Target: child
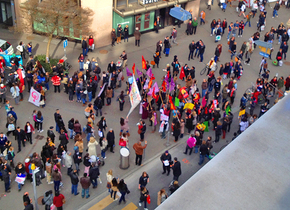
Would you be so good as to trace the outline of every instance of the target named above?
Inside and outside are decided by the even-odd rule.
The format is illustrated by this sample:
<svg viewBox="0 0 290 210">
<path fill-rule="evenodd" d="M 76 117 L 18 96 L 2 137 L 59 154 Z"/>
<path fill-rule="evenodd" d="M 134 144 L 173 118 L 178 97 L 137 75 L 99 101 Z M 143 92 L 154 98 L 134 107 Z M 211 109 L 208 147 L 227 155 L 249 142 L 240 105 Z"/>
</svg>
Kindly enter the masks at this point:
<svg viewBox="0 0 290 210">
<path fill-rule="evenodd" d="M 6 100 L 5 105 L 5 109 L 7 113 L 9 112 L 11 107 L 9 103 L 10 103 L 9 100 Z"/>
<path fill-rule="evenodd" d="M 14 164 L 13 160 L 15 156 L 14 149 L 13 147 L 10 147 L 8 151 L 7 158 L 8 156 L 8 161 L 10 162 L 10 166 L 13 168 L 14 168 Z"/>
<path fill-rule="evenodd" d="M 30 41 L 27 45 L 27 50 L 30 57 L 32 54 L 32 44 Z"/>
</svg>

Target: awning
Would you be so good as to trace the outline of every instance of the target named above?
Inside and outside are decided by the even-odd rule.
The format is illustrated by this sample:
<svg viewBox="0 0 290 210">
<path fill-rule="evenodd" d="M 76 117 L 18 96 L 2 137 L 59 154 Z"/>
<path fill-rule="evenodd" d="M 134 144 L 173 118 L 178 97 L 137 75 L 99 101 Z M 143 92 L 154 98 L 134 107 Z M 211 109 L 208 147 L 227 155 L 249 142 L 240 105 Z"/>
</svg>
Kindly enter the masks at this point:
<svg viewBox="0 0 290 210">
<path fill-rule="evenodd" d="M 173 17 L 180 20 L 184 21 L 190 19 L 191 17 L 191 16 L 190 12 L 187 11 L 180 7 L 175 7 L 171 9 L 169 14 Z"/>
</svg>

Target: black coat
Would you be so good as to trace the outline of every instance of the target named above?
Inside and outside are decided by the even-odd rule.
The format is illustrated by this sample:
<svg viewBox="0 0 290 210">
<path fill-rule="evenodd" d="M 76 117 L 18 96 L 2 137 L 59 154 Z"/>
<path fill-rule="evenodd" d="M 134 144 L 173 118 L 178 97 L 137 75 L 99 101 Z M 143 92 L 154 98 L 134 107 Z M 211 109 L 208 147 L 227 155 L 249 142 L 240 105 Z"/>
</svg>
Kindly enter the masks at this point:
<svg viewBox="0 0 290 210">
<path fill-rule="evenodd" d="M 48 130 L 47 132 L 47 136 L 51 138 L 52 142 L 54 142 L 55 136 L 54 132 L 52 130 Z"/>
<path fill-rule="evenodd" d="M 99 174 L 100 176 L 99 170 L 97 166 L 93 166 L 95 167 L 91 167 L 89 170 L 89 176 L 91 179 L 95 179 L 98 178 Z"/>
<path fill-rule="evenodd" d="M 176 161 L 172 167 L 174 177 L 175 176 L 180 176 L 182 174 L 181 169 L 181 165 L 179 161 L 177 161 L 177 163 Z"/>
<path fill-rule="evenodd" d="M 200 147 L 200 154 L 203 155 L 209 154 L 208 153 L 208 149 L 206 144 L 202 144 Z"/>
<path fill-rule="evenodd" d="M 60 134 L 59 138 L 60 142 L 61 145 L 65 145 L 68 144 L 68 141 L 65 134 Z"/>
<path fill-rule="evenodd" d="M 70 176 L 72 185 L 74 185 L 78 184 L 79 180 L 78 176 L 77 175 L 77 174 L 72 171 L 69 175 Z"/>
<path fill-rule="evenodd" d="M 115 143 L 115 138 L 114 131 L 110 132 L 108 132 L 107 135 L 108 146 L 113 146 Z"/>
<path fill-rule="evenodd" d="M 114 62 L 112 66 L 110 62 L 108 65 L 107 71 L 108 69 L 109 73 L 113 73 L 111 72 L 116 71 L 116 65 Z"/>
<path fill-rule="evenodd" d="M 168 155 L 165 155 L 165 153 L 163 153 L 160 158 L 161 161 L 169 160 L 167 161 L 171 162 L 172 158 L 171 160 L 171 156 L 168 152 Z"/>
<path fill-rule="evenodd" d="M 22 140 L 26 139 L 26 135 L 24 130 L 22 129 L 20 129 L 20 131 L 15 130 L 15 133 L 17 140 L 21 141 L 19 140 L 24 141 Z"/>
</svg>

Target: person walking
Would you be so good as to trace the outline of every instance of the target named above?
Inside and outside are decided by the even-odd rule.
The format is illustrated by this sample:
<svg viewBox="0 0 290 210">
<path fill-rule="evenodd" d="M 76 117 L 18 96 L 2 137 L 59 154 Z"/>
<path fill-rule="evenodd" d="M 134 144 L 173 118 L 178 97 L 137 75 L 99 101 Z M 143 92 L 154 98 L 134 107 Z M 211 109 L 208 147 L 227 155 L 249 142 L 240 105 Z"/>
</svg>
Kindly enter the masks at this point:
<svg viewBox="0 0 290 210">
<path fill-rule="evenodd" d="M 177 35 L 177 31 L 175 27 L 173 27 L 173 30 L 171 35 L 172 37 L 172 42 L 178 45 L 177 41 L 176 43 Z"/>
<path fill-rule="evenodd" d="M 206 158 L 207 156 L 210 161 L 208 154 L 209 150 L 208 152 L 208 146 L 207 148 L 206 142 L 207 141 L 203 140 L 201 145 L 200 148 L 200 156 L 199 163 L 197 164 L 202 165 L 204 161 L 205 156 Z"/>
<path fill-rule="evenodd" d="M 157 206 L 158 206 L 165 201 L 168 197 L 168 196 L 164 188 L 160 190 L 157 194 Z"/>
<path fill-rule="evenodd" d="M 60 84 L 61 79 L 57 74 L 55 71 L 53 74 L 53 78 L 52 76 L 51 81 L 54 87 L 54 91 L 56 94 L 57 90 L 59 94 L 60 92 L 60 86 L 61 82 Z"/>
<path fill-rule="evenodd" d="M 102 137 L 99 139 L 99 143 L 101 151 L 101 155 L 103 159 L 106 159 L 105 153 L 107 149 L 108 142 L 106 138 Z"/>
<path fill-rule="evenodd" d="M 83 177 L 80 180 L 80 181 L 82 188 L 82 193 L 81 195 L 83 199 L 86 195 L 86 198 L 89 198 L 90 196 L 89 192 L 89 188 L 91 184 L 90 178 L 87 175 L 87 173 L 84 173 Z"/>
<path fill-rule="evenodd" d="M 288 46 L 286 41 L 285 41 L 281 44 L 280 49 L 282 49 L 282 58 L 284 55 L 284 60 L 286 60 L 286 55 L 288 51 Z"/>
<path fill-rule="evenodd" d="M 60 191 L 55 191 L 55 197 L 53 199 L 53 203 L 57 209 L 58 210 L 63 210 L 63 205 L 66 201 L 65 198 L 66 197 L 58 192 Z"/>
<path fill-rule="evenodd" d="M 6 193 L 10 193 L 10 177 L 11 173 L 8 168 L 7 165 L 8 164 L 4 164 L 2 167 L 1 174 L 2 172 L 2 178 L 4 182 L 5 190 Z"/>
<path fill-rule="evenodd" d="M 110 152 L 114 153 L 113 148 L 114 150 L 115 142 L 115 137 L 114 132 L 112 128 L 110 128 L 108 133 L 107 134 L 106 139 L 107 137 L 108 146 L 107 144 L 108 148 L 109 150 L 110 148 Z"/>
<path fill-rule="evenodd" d="M 59 172 L 58 168 L 57 168 L 52 172 L 52 176 L 54 180 L 54 188 L 55 192 L 58 192 L 59 190 L 60 183 L 62 180 L 62 176 Z"/>
<path fill-rule="evenodd" d="M 280 8 L 280 6 L 279 1 L 277 1 L 273 9 L 273 14 L 272 18 L 275 18 L 277 16 L 278 18 L 278 11 Z"/>
<path fill-rule="evenodd" d="M 71 172 L 69 175 L 71 179 L 71 183 L 72 185 L 71 190 L 71 194 L 74 194 L 75 196 L 79 194 L 80 193 L 76 191 L 79 191 L 77 190 L 79 181 L 78 175 L 78 171 L 76 170 L 72 171 Z"/>
<path fill-rule="evenodd" d="M 149 176 L 145 171 L 141 174 L 143 175 L 139 178 L 139 182 L 138 189 L 141 189 L 142 187 L 146 187 L 146 186 L 149 182 Z"/>
<path fill-rule="evenodd" d="M 125 197 L 126 193 L 130 192 L 129 191 L 126 184 L 125 183 L 123 179 L 121 179 L 117 187 L 119 191 L 121 194 L 121 196 L 118 204 L 120 205 L 123 200 L 124 202 L 125 204 L 126 202 Z"/>
<path fill-rule="evenodd" d="M 124 91 L 121 91 L 121 93 L 118 97 L 117 99 L 119 102 L 119 107 L 120 111 L 123 111 L 123 109 L 125 101 L 124 98 L 125 100 Z"/>
<path fill-rule="evenodd" d="M 112 178 L 112 180 L 110 184 L 111 188 L 110 193 L 111 198 L 113 198 L 115 201 L 119 199 L 117 197 L 116 199 L 116 194 L 118 190 L 118 183 L 116 178 Z M 111 196 L 113 196 L 114 193 L 114 197 Z M 108 178 L 108 175 L 107 176 Z"/>
<path fill-rule="evenodd" d="M 97 188 L 98 183 L 97 180 L 100 174 L 98 166 L 97 167 L 96 163 L 92 163 L 92 165 L 90 169 L 89 170 L 89 175 L 91 184 L 92 183 L 93 187 L 94 188 L 92 189 Z"/>
<path fill-rule="evenodd" d="M 19 98 L 20 94 L 20 90 L 19 87 L 15 84 L 13 83 L 11 88 L 10 89 L 10 93 L 11 93 L 13 98 L 14 98 L 16 106 L 17 104 L 18 106 L 19 102 L 20 96 Z"/>
<path fill-rule="evenodd" d="M 147 205 L 147 198 L 149 195 L 149 191 L 145 188 L 147 187 L 141 187 L 140 197 L 139 201 L 139 205 L 140 207 L 142 206 L 142 202 L 144 202 L 144 210 L 148 210 Z"/>
<path fill-rule="evenodd" d="M 117 31 L 117 44 L 121 43 L 121 38 L 123 31 L 122 26 L 121 28 L 121 24 L 118 24 Z"/>
<path fill-rule="evenodd" d="M 160 158 L 161 162 L 162 162 L 163 170 L 162 174 L 165 174 L 167 170 L 167 176 L 169 176 L 170 172 L 170 162 L 172 161 L 171 156 L 168 151 L 167 149 L 165 152 L 165 153 L 162 154 Z"/>
<path fill-rule="evenodd" d="M 116 37 L 116 33 L 115 29 L 112 29 L 111 34 L 111 42 L 112 40 L 111 45 L 112 47 L 115 46 Z"/>
<path fill-rule="evenodd" d="M 191 134 L 187 141 L 186 149 L 184 153 L 185 154 L 187 155 L 187 151 L 189 150 L 189 154 L 190 156 L 192 152 L 194 147 L 195 147 L 196 143 L 196 138 L 195 140 L 194 134 Z"/>
<path fill-rule="evenodd" d="M 18 143 L 18 149 L 17 153 L 19 153 L 21 150 L 21 142 L 24 148 L 25 146 L 26 136 L 25 131 L 18 126 L 16 130 L 15 131 L 15 136 Z"/>
<path fill-rule="evenodd" d="M 135 164 L 141 166 L 142 162 L 142 157 L 144 150 L 147 146 L 147 141 L 145 141 L 145 145 L 143 147 L 141 141 L 139 141 L 133 145 L 133 150 L 134 148 L 136 156 L 135 163 Z"/>
<path fill-rule="evenodd" d="M 84 56 L 87 56 L 88 50 L 88 46 L 87 39 L 85 36 L 82 40 L 82 52 Z"/>
<path fill-rule="evenodd" d="M 134 33 L 135 41 L 135 46 L 139 45 L 137 46 L 140 47 L 140 40 L 141 34 L 138 27 L 136 27 L 136 29 Z"/>
<path fill-rule="evenodd" d="M 179 176 L 182 174 L 181 169 L 181 165 L 177 158 L 178 157 L 174 157 L 174 160 L 172 165 L 169 166 L 172 168 L 173 174 L 173 179 L 174 181 L 178 181 Z"/>
<path fill-rule="evenodd" d="M 43 132 L 42 126 L 43 124 L 43 117 L 41 111 L 38 111 L 36 117 L 35 116 L 36 122 L 36 126 L 37 124 L 36 128 L 39 133 Z"/>
<path fill-rule="evenodd" d="M 35 134 L 34 128 L 32 124 L 29 123 L 31 122 L 27 122 L 24 128 L 24 130 L 26 134 L 27 141 L 31 143 L 29 144 L 32 144 L 32 133 Z"/>
<path fill-rule="evenodd" d="M 188 61 L 190 61 L 190 59 L 194 60 L 193 55 L 196 48 L 196 45 L 193 39 L 192 41 L 189 45 L 189 52 L 190 50 L 188 57 Z"/>
</svg>

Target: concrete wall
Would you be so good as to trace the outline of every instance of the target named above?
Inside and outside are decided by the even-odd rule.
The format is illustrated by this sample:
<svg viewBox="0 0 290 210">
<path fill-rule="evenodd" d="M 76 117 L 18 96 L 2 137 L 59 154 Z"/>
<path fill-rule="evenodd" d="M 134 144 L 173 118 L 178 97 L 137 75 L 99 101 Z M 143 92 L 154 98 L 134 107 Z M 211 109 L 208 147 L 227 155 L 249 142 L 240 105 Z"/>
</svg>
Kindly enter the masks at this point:
<svg viewBox="0 0 290 210">
<path fill-rule="evenodd" d="M 24 9 L 20 7 L 20 4 L 26 2 L 26 0 L 15 0 L 14 2 L 15 6 L 16 24 L 16 30 L 22 32 L 29 33 L 27 34 L 32 34 L 33 30 L 32 25 L 30 20 L 29 15 L 27 15 Z"/>
<path fill-rule="evenodd" d="M 189 11 L 191 8 L 192 12 L 192 16 L 194 18 L 195 16 L 198 20 L 199 14 L 200 0 L 196 0 L 194 1 L 188 2 L 185 7 L 185 10 Z"/>
<path fill-rule="evenodd" d="M 108 45 L 111 43 L 111 39 L 112 21 L 113 1 L 114 0 L 85 0 L 81 2 L 82 7 L 86 7 L 91 8 L 94 12 L 95 13 L 93 17 L 92 27 L 95 34 L 94 33 L 95 45 L 96 47 L 100 47 Z"/>
</svg>

